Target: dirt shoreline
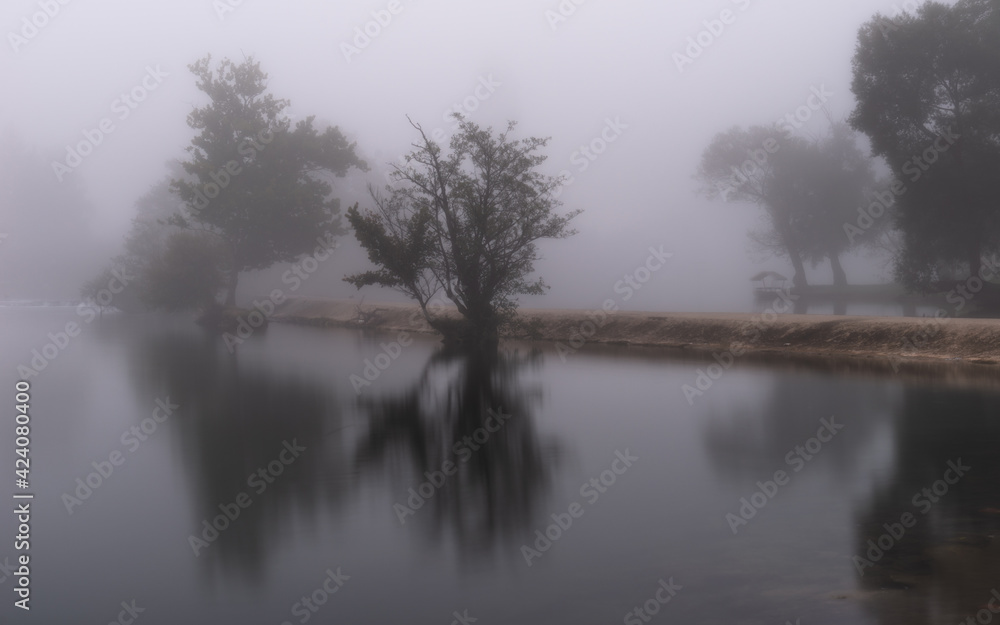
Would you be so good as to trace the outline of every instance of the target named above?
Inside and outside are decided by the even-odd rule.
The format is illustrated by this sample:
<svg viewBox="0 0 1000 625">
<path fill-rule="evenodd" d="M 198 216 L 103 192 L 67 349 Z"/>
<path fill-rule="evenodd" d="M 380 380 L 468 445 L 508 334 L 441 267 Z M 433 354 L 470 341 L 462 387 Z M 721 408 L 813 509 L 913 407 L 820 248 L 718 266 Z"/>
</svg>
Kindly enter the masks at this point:
<svg viewBox="0 0 1000 625">
<path fill-rule="evenodd" d="M 557 348 L 575 351 L 582 344 L 608 344 L 670 348 L 688 351 L 715 353 L 729 351 L 736 356 L 772 354 L 788 354 L 803 357 L 846 357 L 882 360 L 897 368 L 901 362 L 916 361 L 957 362 L 988 365 L 1000 365 L 1000 319 L 919 318 L 782 314 L 623 312 L 608 313 L 562 309 L 520 309 L 521 330 L 508 334 L 504 338 L 555 342 Z M 417 305 L 404 303 L 366 303 L 361 308 L 369 317 L 361 322 L 357 301 L 308 298 L 292 298 L 280 306 L 270 320 L 278 322 L 427 333 L 434 332 L 421 317 Z"/>
</svg>

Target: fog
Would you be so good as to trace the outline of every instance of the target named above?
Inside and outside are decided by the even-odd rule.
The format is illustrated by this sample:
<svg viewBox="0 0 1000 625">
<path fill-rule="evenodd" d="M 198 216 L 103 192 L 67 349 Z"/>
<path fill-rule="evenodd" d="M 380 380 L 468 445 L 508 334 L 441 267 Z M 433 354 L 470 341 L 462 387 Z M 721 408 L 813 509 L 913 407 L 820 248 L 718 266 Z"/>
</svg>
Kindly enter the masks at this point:
<svg viewBox="0 0 1000 625">
<path fill-rule="evenodd" d="M 693 177 L 704 149 L 715 135 L 731 127 L 771 123 L 806 105 L 815 92 L 830 93 L 824 106 L 833 119 L 845 119 L 854 107 L 849 77 L 858 28 L 876 12 L 895 14 L 893 1 L 808 2 L 785 0 L 726 0 L 673 2 L 533 1 L 474 2 L 453 0 L 350 3 L 178 0 L 168 3 L 104 0 L 58 3 L 58 12 L 27 38 L 24 21 L 41 10 L 38 1 L 7 0 L 0 11 L 6 41 L 0 73 L 3 86 L 0 163 L 1 298 L 71 299 L 121 248 L 139 197 L 168 174 L 167 161 L 184 158 L 194 132 L 185 121 L 190 110 L 207 102 L 186 66 L 210 53 L 215 61 L 254 56 L 268 74 L 270 93 L 290 101 L 289 116 L 339 126 L 371 168 L 334 181 L 343 209 L 357 202 L 370 206 L 367 184 L 384 184 L 389 162 L 397 161 L 418 137 L 406 118 L 450 135 L 455 107 L 479 125 L 498 127 L 517 120 L 517 136 L 548 136 L 546 174 L 570 173 L 573 181 L 561 194 L 562 210 L 584 209 L 573 225 L 579 233 L 567 239 L 541 242 L 537 272 L 553 287 L 546 295 L 521 298 L 524 306 L 590 308 L 615 295 L 614 284 L 643 264 L 651 247 L 673 253 L 668 263 L 621 307 L 634 310 L 747 311 L 752 305 L 750 276 L 765 268 L 791 275 L 788 260 L 752 254 L 746 233 L 764 217 L 758 206 L 704 199 Z M 334 255 L 295 295 L 361 297 L 342 277 L 370 265 L 350 232 Z M 887 280 L 888 260 L 851 252 L 843 263 L 852 284 Z M 81 163 L 59 179 L 51 163 L 66 161 L 67 146 L 76 145 L 107 119 L 113 128 Z M 734 18 L 696 58 L 679 66 L 676 55 L 726 9 Z M 283 266 L 241 280 L 241 301 L 277 286 Z M 380 15 L 392 17 L 362 50 L 357 33 Z M 817 110 L 798 132 L 812 137 L 826 130 L 826 112 Z M 811 281 L 830 283 L 829 264 L 806 267 Z M 579 151 L 604 135 L 607 149 L 588 160 Z M 400 297 L 369 287 L 362 292 L 369 301 Z M 127 108 L 120 98 L 134 90 L 145 98 Z"/>
<path fill-rule="evenodd" d="M 989 622 L 998 574 L 1000 394 L 1000 204 L 994 183 L 1000 152 L 1000 0 L 617 0 L 4 0 L 0 5 L 0 341 L 10 417 L 0 464 L 11 467 L 14 514 L 3 516 L 0 583 L 15 608 L 48 623 L 158 623 L 399 623 L 875 623 Z"/>
</svg>

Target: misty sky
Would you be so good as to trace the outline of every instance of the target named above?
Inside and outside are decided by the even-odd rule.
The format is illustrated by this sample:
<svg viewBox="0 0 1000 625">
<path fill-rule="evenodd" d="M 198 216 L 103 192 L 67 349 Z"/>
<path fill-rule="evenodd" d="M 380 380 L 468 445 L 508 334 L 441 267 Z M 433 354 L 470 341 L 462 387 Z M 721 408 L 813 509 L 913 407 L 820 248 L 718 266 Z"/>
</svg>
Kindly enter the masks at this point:
<svg viewBox="0 0 1000 625">
<path fill-rule="evenodd" d="M 830 94 L 827 106 L 835 118 L 845 118 L 855 106 L 849 86 L 857 29 L 877 11 L 891 15 L 904 3 L 888 1 L 728 0 L 669 2 L 564 1 L 576 11 L 555 23 L 561 2 L 529 0 L 423 0 L 328 2 L 211 1 L 71 0 L 30 39 L 11 44 L 11 33 L 21 36 L 24 18 L 41 11 L 38 0 L 5 0 L 0 11 L 4 40 L 0 72 L 3 142 L 23 144 L 37 159 L 3 159 L 3 184 L 57 185 L 65 200 L 53 213 L 38 213 L 31 192 L 0 192 L 0 261 L 8 272 L 39 276 L 38 280 L 73 297 L 79 285 L 64 284 L 81 271 L 92 275 L 117 252 L 134 212 L 134 201 L 167 173 L 166 160 L 182 157 L 194 133 L 185 122 L 192 107 L 207 103 L 186 66 L 209 52 L 216 60 L 254 55 L 268 74 L 272 94 L 290 100 L 293 119 L 315 114 L 319 122 L 339 125 L 373 169 L 338 182 L 345 207 L 357 200 L 366 205 L 365 184 L 383 182 L 384 163 L 404 155 L 415 136 L 405 117 L 450 134 L 447 111 L 466 101 L 470 120 L 495 127 L 516 119 L 520 135 L 551 136 L 546 173 L 570 172 L 574 180 L 561 196 L 565 209 L 585 209 L 574 223 L 580 234 L 565 240 L 540 242 L 544 260 L 536 268 L 553 288 L 546 296 L 521 300 L 531 306 L 589 308 L 615 295 L 614 284 L 643 263 L 654 245 L 675 255 L 623 308 L 655 310 L 745 310 L 750 304 L 750 275 L 763 268 L 792 274 L 787 260 L 749 257 L 746 232 L 763 218 L 754 206 L 709 201 L 697 196 L 694 175 L 702 151 L 714 135 L 734 125 L 768 124 L 799 108 L 823 85 Z M 355 291 L 338 278 L 367 264 L 350 234 L 320 277 L 295 294 L 346 297 Z M 115 129 L 59 184 L 50 162 L 65 159 L 65 145 L 77 143 L 107 117 Z M 674 56 L 726 9 L 732 14 L 720 35 L 681 71 Z M 850 282 L 871 282 L 887 275 L 885 260 L 860 257 L 844 259 Z M 357 30 L 373 20 L 373 12 L 392 15 L 379 34 L 348 60 L 342 44 L 354 45 Z M 282 267 L 241 284 L 241 297 L 269 291 Z M 603 135 L 616 138 L 593 162 L 574 152 Z M 147 80 L 147 99 L 126 110 L 119 98 Z M 821 112 L 801 132 L 816 135 L 826 127 Z M 808 275 L 818 282 L 830 282 L 829 266 L 820 265 Z M 35 253 L 17 246 L 19 231 Z M 42 245 L 40 227 L 56 232 Z"/>
</svg>

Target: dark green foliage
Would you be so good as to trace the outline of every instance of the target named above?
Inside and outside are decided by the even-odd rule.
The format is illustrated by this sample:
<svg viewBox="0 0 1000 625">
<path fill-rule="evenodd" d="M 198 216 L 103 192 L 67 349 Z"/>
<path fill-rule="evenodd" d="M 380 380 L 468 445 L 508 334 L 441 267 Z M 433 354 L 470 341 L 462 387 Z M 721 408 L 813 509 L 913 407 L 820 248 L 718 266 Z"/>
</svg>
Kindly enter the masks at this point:
<svg viewBox="0 0 1000 625">
<path fill-rule="evenodd" d="M 227 59 L 213 70 L 209 56 L 189 66 L 198 79 L 197 87 L 211 98 L 210 104 L 193 110 L 187 119 L 190 126 L 199 132 L 188 149 L 190 159 L 182 165 L 190 178 L 174 180 L 174 188 L 187 207 L 172 220 L 175 225 L 212 232 L 222 241 L 227 253 L 227 304 L 233 305 L 239 272 L 266 268 L 278 262 L 293 262 L 315 247 L 318 239 L 341 233 L 338 199 L 332 197 L 332 186 L 319 175 L 342 177 L 352 168 L 368 169 L 355 153 L 355 148 L 335 126 L 321 132 L 313 127 L 313 116 L 293 125 L 282 113 L 289 103 L 267 93 L 267 76 L 251 57 L 238 65 Z"/>
<path fill-rule="evenodd" d="M 167 164 L 170 173 L 135 202 L 136 213 L 124 243 L 124 253 L 112 259 L 108 266 L 97 276 L 86 284 L 81 292 L 83 297 L 100 304 L 98 297 L 102 290 L 108 290 L 111 284 L 117 291 L 107 305 L 129 313 L 147 312 L 148 306 L 141 297 L 142 285 L 146 278 L 147 269 L 163 255 L 169 236 L 182 230 L 165 223 L 176 213 L 179 199 L 171 190 L 172 179 L 185 174 L 178 161 L 172 161 Z"/>
<path fill-rule="evenodd" d="M 906 193 L 899 197 L 898 224 L 904 235 L 903 248 L 897 263 L 897 277 L 913 288 L 926 288 L 947 275 L 956 264 L 963 264 L 971 275 L 978 274 L 983 256 L 997 251 L 1000 244 L 1000 195 L 994 181 L 1000 160 L 1000 5 L 989 0 L 961 0 L 952 6 L 931 2 L 924 3 L 914 15 L 906 14 L 892 21 L 878 14 L 860 30 L 854 61 L 853 89 L 858 102 L 850 123 L 870 137 L 874 152 L 886 159 L 898 181 L 906 184 Z"/>
<path fill-rule="evenodd" d="M 218 295 L 225 283 L 225 275 L 222 268 L 225 261 L 225 253 L 216 237 L 203 233 L 178 232 L 171 235 L 167 240 L 163 254 L 153 260 L 146 269 L 141 284 L 141 297 L 149 307 L 173 311 L 196 309 L 203 310 L 214 306 Z"/>
</svg>

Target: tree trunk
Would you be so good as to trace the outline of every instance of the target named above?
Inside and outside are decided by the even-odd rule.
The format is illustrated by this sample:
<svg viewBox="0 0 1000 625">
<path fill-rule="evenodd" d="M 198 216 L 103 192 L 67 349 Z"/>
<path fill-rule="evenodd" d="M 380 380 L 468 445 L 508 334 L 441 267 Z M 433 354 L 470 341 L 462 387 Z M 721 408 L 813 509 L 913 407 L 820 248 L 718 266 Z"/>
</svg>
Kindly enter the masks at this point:
<svg viewBox="0 0 1000 625">
<path fill-rule="evenodd" d="M 793 286 L 800 288 L 807 287 L 808 285 L 803 263 L 799 252 L 799 248 L 789 225 L 784 223 L 783 225 L 775 227 L 794 267 Z M 772 216 L 773 223 L 777 223 L 781 216 Z"/>
<path fill-rule="evenodd" d="M 974 276 L 978 277 L 982 268 L 981 246 L 977 244 L 969 250 L 969 256 L 968 261 L 969 263 L 970 277 Z"/>
<path fill-rule="evenodd" d="M 227 307 L 236 307 L 236 291 L 238 282 L 239 274 L 237 271 L 233 271 L 230 276 L 227 286 L 226 298 L 224 304 Z"/>
<path fill-rule="evenodd" d="M 839 260 L 839 254 L 835 253 L 830 253 L 829 258 L 833 274 L 833 284 L 836 286 L 847 286 L 847 281 L 846 274 Z"/>
<path fill-rule="evenodd" d="M 227 273 L 226 296 L 224 306 L 232 308 L 236 306 L 236 294 L 240 272 L 239 268 L 240 264 L 236 246 L 231 240 L 223 239 L 228 249 L 229 255 L 227 262 L 230 268 Z"/>
<path fill-rule="evenodd" d="M 808 285 L 803 263 L 798 254 L 790 252 L 790 256 L 794 269 L 793 283 L 795 287 L 807 287 Z"/>
<path fill-rule="evenodd" d="M 498 327 L 492 316 L 483 319 L 464 316 L 458 319 L 449 318 L 441 316 L 430 318 L 425 316 L 432 327 L 443 335 L 443 342 L 450 346 L 467 346 L 475 348 L 489 348 L 495 346 L 498 341 Z"/>
</svg>

